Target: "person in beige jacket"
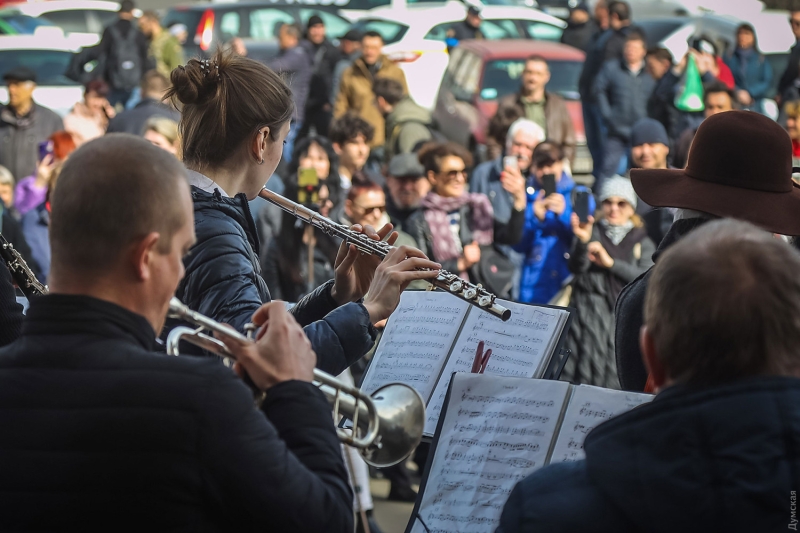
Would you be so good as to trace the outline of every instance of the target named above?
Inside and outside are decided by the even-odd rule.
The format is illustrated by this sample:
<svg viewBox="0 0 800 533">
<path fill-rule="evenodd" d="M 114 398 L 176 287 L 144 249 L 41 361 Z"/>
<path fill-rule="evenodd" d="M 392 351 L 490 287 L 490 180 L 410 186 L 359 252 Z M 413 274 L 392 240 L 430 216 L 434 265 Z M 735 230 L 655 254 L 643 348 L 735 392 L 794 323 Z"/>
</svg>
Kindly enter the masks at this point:
<svg viewBox="0 0 800 533">
<path fill-rule="evenodd" d="M 384 117 L 375 102 L 376 98 L 372 88 L 374 81 L 378 78 L 387 78 L 394 79 L 402 84 L 404 93 L 409 93 L 404 72 L 382 53 L 383 39 L 377 32 L 371 31 L 365 33 L 362 38 L 362 55 L 349 67 L 344 71 L 341 79 L 339 92 L 334 109 L 334 118 L 339 118 L 349 111 L 355 112 L 375 128 L 375 134 L 370 144 L 371 148 L 382 146 L 385 140 L 385 128 Z"/>
</svg>

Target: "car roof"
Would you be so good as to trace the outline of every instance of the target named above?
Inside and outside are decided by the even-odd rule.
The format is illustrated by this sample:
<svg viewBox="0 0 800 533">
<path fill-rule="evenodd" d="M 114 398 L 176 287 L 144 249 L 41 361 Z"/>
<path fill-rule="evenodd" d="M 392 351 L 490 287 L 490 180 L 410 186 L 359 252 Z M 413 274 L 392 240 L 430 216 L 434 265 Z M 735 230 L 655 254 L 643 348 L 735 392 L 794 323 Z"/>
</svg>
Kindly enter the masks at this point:
<svg viewBox="0 0 800 533">
<path fill-rule="evenodd" d="M 584 52 L 573 47 L 556 42 L 525 39 L 506 39 L 502 40 L 468 40 L 460 41 L 458 47 L 472 52 L 486 59 L 502 58 L 506 59 L 519 58 L 525 58 L 532 55 L 540 55 L 549 60 L 565 60 L 582 61 L 586 58 Z"/>
<path fill-rule="evenodd" d="M 9 50 L 46 50 L 63 51 L 73 53 L 79 48 L 71 44 L 69 40 L 62 36 L 52 35 L 47 35 L 46 39 L 40 34 L 33 34 L 31 35 L 23 35 L 3 36 L 0 40 L 0 51 Z"/>
<path fill-rule="evenodd" d="M 254 0 L 234 2 L 225 1 L 213 2 L 199 2 L 191 4 L 184 4 L 172 7 L 167 11 L 204 11 L 208 9 L 217 10 L 234 10 L 240 8 L 265 7 L 281 7 L 286 8 L 290 7 L 338 11 L 340 6 L 328 4 L 320 4 L 316 3 L 312 0 L 307 0 L 302 3 L 294 2 L 290 0 L 262 1 Z"/>
<path fill-rule="evenodd" d="M 118 12 L 120 5 L 116 2 L 101 0 L 58 0 L 60 1 L 37 2 L 10 4 L 3 7 L 9 7 L 17 9 L 22 13 L 33 16 L 37 16 L 43 13 L 71 10 L 93 10 Z"/>
<path fill-rule="evenodd" d="M 430 6 L 429 4 L 412 4 L 407 7 L 398 7 L 386 6 L 374 8 L 366 12 L 363 19 L 385 19 L 399 22 L 408 26 L 424 22 L 434 25 L 444 22 L 463 20 L 466 16 L 466 6 L 460 2 L 449 2 L 443 5 Z M 519 19 L 545 22 L 562 28 L 566 27 L 566 22 L 533 8 L 508 6 L 484 6 L 481 11 L 483 17 L 489 19 Z"/>
</svg>

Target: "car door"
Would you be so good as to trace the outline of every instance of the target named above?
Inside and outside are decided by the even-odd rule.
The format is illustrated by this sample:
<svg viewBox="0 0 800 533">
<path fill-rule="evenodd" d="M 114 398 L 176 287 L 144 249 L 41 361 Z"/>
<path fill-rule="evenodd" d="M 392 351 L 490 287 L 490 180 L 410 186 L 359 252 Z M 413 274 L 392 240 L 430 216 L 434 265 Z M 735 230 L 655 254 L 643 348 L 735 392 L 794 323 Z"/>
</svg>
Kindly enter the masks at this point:
<svg viewBox="0 0 800 533">
<path fill-rule="evenodd" d="M 78 47 L 87 47 L 97 45 L 100 39 L 100 34 L 91 31 L 87 15 L 87 11 L 82 9 L 67 9 L 47 12 L 40 15 L 62 29 L 72 45 Z"/>
<path fill-rule="evenodd" d="M 474 105 L 475 98 L 482 69 L 482 60 L 477 54 L 462 48 L 462 57 L 453 70 L 451 84 L 443 101 L 445 114 L 448 122 L 440 125 L 444 134 L 450 139 L 470 148 L 474 148 L 474 141 L 475 129 L 478 125 L 477 111 Z"/>
</svg>

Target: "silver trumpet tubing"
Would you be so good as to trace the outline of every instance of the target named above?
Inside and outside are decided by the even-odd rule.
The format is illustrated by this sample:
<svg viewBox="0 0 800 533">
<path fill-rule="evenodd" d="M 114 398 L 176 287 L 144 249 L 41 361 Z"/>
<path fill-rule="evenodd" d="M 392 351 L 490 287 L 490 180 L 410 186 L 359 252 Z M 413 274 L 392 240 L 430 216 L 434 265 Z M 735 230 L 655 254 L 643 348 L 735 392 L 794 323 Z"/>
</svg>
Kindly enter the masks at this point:
<svg viewBox="0 0 800 533">
<path fill-rule="evenodd" d="M 376 467 L 387 467 L 398 463 L 407 457 L 417 446 L 421 440 L 425 417 L 424 401 L 414 389 L 404 384 L 396 383 L 387 384 L 368 396 L 359 389 L 338 380 L 330 374 L 314 369 L 314 384 L 323 392 L 333 409 L 334 420 L 338 421 L 342 417 L 352 422 L 352 429 L 337 428 L 338 438 L 345 444 L 358 448 L 367 463 Z M 168 355 L 179 355 L 179 343 L 183 340 L 200 347 L 223 358 L 228 364 L 236 358 L 220 340 L 202 332 L 207 330 L 246 342 L 254 342 L 252 339 L 225 325 L 190 309 L 176 298 L 172 298 L 169 308 L 169 317 L 193 324 L 197 329 L 181 326 L 174 328 L 168 335 L 166 346 Z M 245 380 L 258 396 L 264 396 L 249 379 Z"/>
<path fill-rule="evenodd" d="M 329 235 L 339 237 L 349 244 L 353 244 L 363 254 L 375 255 L 381 258 L 385 257 L 393 247 L 384 241 L 376 241 L 360 233 L 354 232 L 347 227 L 322 216 L 318 213 L 264 188 L 260 191 L 259 196 L 301 220 L 321 230 Z M 436 279 L 427 281 L 434 286 L 441 289 L 506 321 L 511 317 L 511 311 L 495 302 L 497 297 L 485 289 L 479 284 L 473 284 L 452 273 L 442 270 Z"/>
</svg>

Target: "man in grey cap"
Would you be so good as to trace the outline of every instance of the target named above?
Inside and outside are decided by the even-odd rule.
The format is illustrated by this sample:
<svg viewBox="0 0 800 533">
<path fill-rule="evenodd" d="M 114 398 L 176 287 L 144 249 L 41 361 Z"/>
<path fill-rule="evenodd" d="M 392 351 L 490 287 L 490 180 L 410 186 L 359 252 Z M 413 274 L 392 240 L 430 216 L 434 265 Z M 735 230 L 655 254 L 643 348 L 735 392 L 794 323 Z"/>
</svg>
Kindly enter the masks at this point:
<svg viewBox="0 0 800 533">
<path fill-rule="evenodd" d="M 480 26 L 482 21 L 480 6 L 469 3 L 466 19 L 452 25 L 446 34 L 447 38 L 448 49 L 452 48 L 459 41 L 467 39 L 483 39 L 484 37 L 480 30 Z"/>
<path fill-rule="evenodd" d="M 60 116 L 51 110 L 36 103 L 33 98 L 33 93 L 36 87 L 36 73 L 27 67 L 18 66 L 4 73 L 3 78 L 8 90 L 9 103 L 0 109 L 0 164 L 9 169 L 17 181 L 34 174 L 37 168 L 39 144 L 44 142 L 55 132 L 64 129 L 63 122 Z"/>
<path fill-rule="evenodd" d="M 386 209 L 392 223 L 396 229 L 401 229 L 409 216 L 418 210 L 422 199 L 431 189 L 430 181 L 425 178 L 425 172 L 415 153 L 406 153 L 394 156 L 389 163 L 386 184 L 387 200 Z"/>
</svg>

